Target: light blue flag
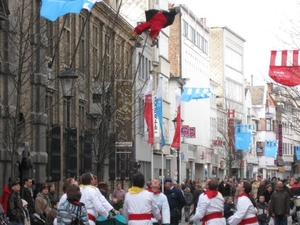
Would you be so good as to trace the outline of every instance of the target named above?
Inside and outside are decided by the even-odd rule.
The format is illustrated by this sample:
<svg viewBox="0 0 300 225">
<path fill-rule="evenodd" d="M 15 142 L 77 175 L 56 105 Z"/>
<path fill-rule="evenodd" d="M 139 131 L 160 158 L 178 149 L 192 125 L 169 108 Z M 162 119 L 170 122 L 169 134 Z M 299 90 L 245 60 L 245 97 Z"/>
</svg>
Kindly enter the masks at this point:
<svg viewBox="0 0 300 225">
<path fill-rule="evenodd" d="M 90 11 L 96 2 L 100 2 L 102 0 L 42 0 L 42 4 L 41 8 L 40 15 L 46 18 L 51 21 L 54 21 L 59 17 L 69 13 L 74 13 L 79 14 L 82 8 L 84 8 Z"/>
<path fill-rule="evenodd" d="M 183 94 L 182 92 L 181 99 L 183 101 L 188 102 L 194 99 L 197 100 L 197 99 L 201 99 L 210 98 L 211 94 L 211 89 L 209 88 L 194 88 L 184 87 Z"/>
<path fill-rule="evenodd" d="M 300 160 L 300 146 L 296 146 L 294 147 L 295 149 L 296 160 Z"/>
<path fill-rule="evenodd" d="M 246 125 L 239 124 L 235 125 L 235 149 L 238 150 L 250 150 L 251 145 L 251 141 L 252 135 L 253 125 Z"/>
<path fill-rule="evenodd" d="M 165 140 L 163 133 L 163 118 L 162 107 L 162 78 L 160 78 L 159 81 L 156 94 L 156 113 L 159 123 L 161 131 L 161 143 L 162 147 L 166 145 Z"/>
<path fill-rule="evenodd" d="M 276 158 L 278 149 L 278 140 L 265 140 L 265 156 L 269 157 Z"/>
</svg>

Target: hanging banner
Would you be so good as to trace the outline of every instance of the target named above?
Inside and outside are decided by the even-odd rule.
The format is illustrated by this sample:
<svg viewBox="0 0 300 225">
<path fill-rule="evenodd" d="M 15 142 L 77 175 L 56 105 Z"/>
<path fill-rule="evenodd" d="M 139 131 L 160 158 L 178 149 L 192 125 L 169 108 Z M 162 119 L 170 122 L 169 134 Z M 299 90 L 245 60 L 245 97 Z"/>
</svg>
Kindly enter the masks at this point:
<svg viewBox="0 0 300 225">
<path fill-rule="evenodd" d="M 265 156 L 269 157 L 276 158 L 278 149 L 278 140 L 266 140 L 265 143 Z"/>
<path fill-rule="evenodd" d="M 294 148 L 295 150 L 296 160 L 300 160 L 300 146 L 295 146 Z"/>
<path fill-rule="evenodd" d="M 278 156 L 282 156 L 282 138 L 283 140 L 282 131 L 282 124 L 279 124 L 278 127 Z"/>
<path fill-rule="evenodd" d="M 235 149 L 238 150 L 250 150 L 251 146 L 251 142 L 252 136 L 253 125 L 246 125 L 239 124 L 235 125 Z"/>
</svg>

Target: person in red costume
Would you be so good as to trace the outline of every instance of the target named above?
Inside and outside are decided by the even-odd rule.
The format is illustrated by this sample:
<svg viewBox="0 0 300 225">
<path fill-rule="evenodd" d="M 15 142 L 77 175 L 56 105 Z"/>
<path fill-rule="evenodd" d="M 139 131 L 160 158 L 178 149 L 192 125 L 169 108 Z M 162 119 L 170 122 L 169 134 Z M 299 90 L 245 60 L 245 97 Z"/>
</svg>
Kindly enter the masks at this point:
<svg viewBox="0 0 300 225">
<path fill-rule="evenodd" d="M 220 194 L 217 190 L 219 184 L 217 180 L 213 179 L 209 180 L 208 180 L 206 189 L 199 197 L 198 203 L 195 214 L 191 219 L 187 225 L 191 225 L 195 222 L 193 221 L 198 222 L 202 219 L 202 225 L 226 225 L 226 221 L 224 217 L 223 218 L 224 204 L 224 199 L 221 193 Z"/>
<path fill-rule="evenodd" d="M 175 17 L 180 11 L 180 7 L 174 7 L 167 10 L 169 11 L 163 10 L 159 10 L 153 9 L 145 11 L 146 20 L 147 21 L 135 27 L 131 40 L 136 40 L 136 36 L 141 34 L 145 31 L 149 29 L 150 29 L 150 31 L 149 35 L 152 41 L 152 45 L 150 46 L 153 46 L 157 44 L 157 37 L 159 34 L 162 28 L 164 28 L 173 24 Z"/>
<path fill-rule="evenodd" d="M 5 212 L 6 214 L 7 212 L 8 206 L 8 202 L 10 194 L 11 194 L 11 189 L 10 184 L 12 180 L 11 177 L 8 180 L 8 184 L 3 187 L 3 191 L 1 196 L 0 203 L 2 205 L 3 209 Z"/>
</svg>

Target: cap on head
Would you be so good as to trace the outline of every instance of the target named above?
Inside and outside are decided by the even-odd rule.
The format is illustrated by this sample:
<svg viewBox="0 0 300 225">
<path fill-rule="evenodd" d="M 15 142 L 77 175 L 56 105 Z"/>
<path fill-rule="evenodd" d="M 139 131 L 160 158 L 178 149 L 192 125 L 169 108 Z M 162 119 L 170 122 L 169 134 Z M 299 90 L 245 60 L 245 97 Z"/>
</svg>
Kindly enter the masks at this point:
<svg viewBox="0 0 300 225">
<path fill-rule="evenodd" d="M 12 187 L 18 184 L 20 184 L 20 180 L 17 178 L 18 179 L 13 179 L 10 184 L 10 187 Z"/>
<path fill-rule="evenodd" d="M 172 179 L 168 178 L 166 178 L 164 183 L 172 183 Z"/>
</svg>

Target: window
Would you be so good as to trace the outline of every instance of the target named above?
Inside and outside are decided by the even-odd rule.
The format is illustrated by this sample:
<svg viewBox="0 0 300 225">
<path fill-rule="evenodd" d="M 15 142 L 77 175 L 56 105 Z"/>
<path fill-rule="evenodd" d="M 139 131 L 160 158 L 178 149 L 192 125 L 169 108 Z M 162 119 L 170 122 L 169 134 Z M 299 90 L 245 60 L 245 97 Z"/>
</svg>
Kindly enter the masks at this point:
<svg viewBox="0 0 300 225">
<path fill-rule="evenodd" d="M 261 131 L 261 121 L 260 120 L 256 122 L 256 125 L 257 131 Z"/>
<path fill-rule="evenodd" d="M 138 113 L 139 111 L 138 118 L 139 118 L 138 121 L 138 131 L 143 134 L 144 134 L 145 130 L 144 121 L 143 110 L 144 112 L 144 98 L 142 97 L 139 98 L 138 107 Z"/>
<path fill-rule="evenodd" d="M 79 58 L 79 62 L 78 60 L 79 66 L 79 70 L 82 72 L 84 72 L 85 68 L 86 56 L 85 41 L 86 36 L 84 31 L 83 31 L 81 37 L 80 35 L 79 48 L 79 52 L 78 50 Z M 86 20 L 83 16 L 79 15 L 79 31 L 85 30 L 85 20 Z"/>
<path fill-rule="evenodd" d="M 188 33 L 189 29 L 188 23 L 184 20 L 183 21 L 183 35 L 186 37 L 188 37 Z"/>
<path fill-rule="evenodd" d="M 93 54 L 92 55 L 92 64 L 93 76 L 97 76 L 99 73 L 99 63 L 100 65 L 99 58 L 100 58 L 99 55 L 99 27 L 95 25 L 93 25 L 93 29 L 92 50 Z"/>
<path fill-rule="evenodd" d="M 228 66 L 240 72 L 242 72 L 242 55 L 234 50 L 230 48 L 227 47 L 226 50 L 226 62 L 227 66 Z"/>
<path fill-rule="evenodd" d="M 266 131 L 273 131 L 273 127 L 272 120 L 270 119 L 266 119 Z"/>
<path fill-rule="evenodd" d="M 195 44 L 196 42 L 196 33 L 195 29 L 191 27 L 191 39 L 190 37 L 191 42 Z"/>
</svg>

